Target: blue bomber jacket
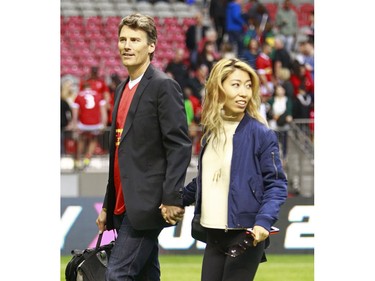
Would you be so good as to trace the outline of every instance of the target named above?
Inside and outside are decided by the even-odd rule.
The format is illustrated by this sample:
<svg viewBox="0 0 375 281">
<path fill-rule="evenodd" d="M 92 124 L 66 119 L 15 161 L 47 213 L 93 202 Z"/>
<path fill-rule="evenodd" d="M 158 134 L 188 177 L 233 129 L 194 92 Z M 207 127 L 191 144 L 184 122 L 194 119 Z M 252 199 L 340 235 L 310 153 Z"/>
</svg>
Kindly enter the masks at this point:
<svg viewBox="0 0 375 281">
<path fill-rule="evenodd" d="M 277 137 L 275 132 L 247 114 L 246 113 L 238 126 L 233 137 L 233 153 L 231 163 L 229 195 L 228 196 L 228 229 L 240 229 L 252 227 L 255 225 L 261 226 L 270 231 L 271 226 L 277 221 L 281 205 L 284 203 L 287 197 L 287 180 L 283 170 L 279 155 L 279 149 Z M 184 189 L 184 206 L 195 204 L 195 214 L 201 213 L 201 190 L 202 186 L 201 176 L 202 158 L 207 144 L 203 141 L 198 164 L 198 174 Z"/>
</svg>

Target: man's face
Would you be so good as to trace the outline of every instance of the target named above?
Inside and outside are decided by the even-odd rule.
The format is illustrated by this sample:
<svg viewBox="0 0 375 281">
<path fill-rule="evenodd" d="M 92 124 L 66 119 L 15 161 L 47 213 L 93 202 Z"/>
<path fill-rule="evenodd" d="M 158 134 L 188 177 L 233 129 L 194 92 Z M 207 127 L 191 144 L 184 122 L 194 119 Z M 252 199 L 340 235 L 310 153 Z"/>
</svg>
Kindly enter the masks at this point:
<svg viewBox="0 0 375 281">
<path fill-rule="evenodd" d="M 138 68 L 150 62 L 150 58 L 149 55 L 154 52 L 155 48 L 155 43 L 148 44 L 146 32 L 140 29 L 132 29 L 128 26 L 124 26 L 121 30 L 119 37 L 118 43 L 118 47 L 123 65 L 127 68 Z"/>
</svg>

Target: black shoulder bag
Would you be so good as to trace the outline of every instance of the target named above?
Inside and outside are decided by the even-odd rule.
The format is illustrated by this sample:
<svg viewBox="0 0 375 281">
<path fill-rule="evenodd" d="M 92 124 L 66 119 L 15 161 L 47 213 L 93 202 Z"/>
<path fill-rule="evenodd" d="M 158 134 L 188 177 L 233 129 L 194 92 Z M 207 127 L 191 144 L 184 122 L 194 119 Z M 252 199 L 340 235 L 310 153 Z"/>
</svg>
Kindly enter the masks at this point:
<svg viewBox="0 0 375 281">
<path fill-rule="evenodd" d="M 76 281 L 80 280 L 95 281 L 101 281 L 105 280 L 105 274 L 107 267 L 108 260 L 110 256 L 115 240 L 108 244 L 100 246 L 102 238 L 103 233 L 100 233 L 98 237 L 97 243 L 95 248 L 88 248 L 84 250 L 78 250 L 76 249 L 71 251 L 73 256 L 67 265 L 65 271 L 65 277 L 66 281 Z"/>
</svg>

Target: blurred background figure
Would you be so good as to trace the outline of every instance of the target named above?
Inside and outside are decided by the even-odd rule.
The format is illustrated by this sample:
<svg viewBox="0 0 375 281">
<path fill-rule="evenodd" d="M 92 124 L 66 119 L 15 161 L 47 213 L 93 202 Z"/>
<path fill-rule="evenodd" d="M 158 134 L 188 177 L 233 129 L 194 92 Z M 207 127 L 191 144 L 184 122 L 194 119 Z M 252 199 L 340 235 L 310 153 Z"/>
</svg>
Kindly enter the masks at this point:
<svg viewBox="0 0 375 281">
<path fill-rule="evenodd" d="M 70 123 L 72 119 L 72 111 L 70 106 L 67 100 L 68 95 L 70 95 L 70 89 L 72 82 L 68 80 L 61 84 L 60 105 L 60 114 L 61 112 L 60 122 L 61 126 L 60 127 L 60 154 L 61 156 L 65 154 L 65 138 L 66 130 L 69 129 Z"/>
<path fill-rule="evenodd" d="M 89 87 L 100 95 L 102 95 L 106 102 L 106 107 L 107 111 L 111 110 L 110 106 L 111 106 L 110 98 L 110 94 L 108 86 L 104 78 L 100 76 L 99 75 L 99 67 L 97 66 L 91 66 L 89 75 L 85 79 L 81 80 L 80 90 L 84 90 L 83 89 L 84 84 L 88 84 Z"/>
<path fill-rule="evenodd" d="M 110 82 L 108 86 L 109 92 L 109 97 L 106 101 L 110 104 L 108 105 L 107 103 L 107 112 L 108 112 L 107 126 L 111 126 L 112 118 L 112 114 L 114 103 L 115 96 L 114 98 L 115 88 L 116 90 L 117 86 L 121 83 L 121 80 L 118 74 L 116 73 L 112 73 L 110 77 Z"/>
<path fill-rule="evenodd" d="M 298 50 L 297 57 L 299 54 L 301 62 L 305 65 L 306 69 L 310 72 L 312 80 L 314 80 L 314 64 L 315 66 L 314 59 L 314 44 L 311 38 L 310 37 L 306 37 L 304 41 L 303 39 L 299 44 L 299 48 Z"/>
<path fill-rule="evenodd" d="M 276 131 L 280 145 L 280 153 L 282 158 L 282 162 L 285 167 L 287 157 L 287 150 L 288 132 L 290 128 L 289 124 L 293 121 L 292 112 L 292 108 L 293 104 L 292 100 L 286 96 L 286 91 L 281 85 L 277 85 L 275 88 L 274 94 L 270 100 L 268 101 L 270 105 L 270 110 L 268 114 L 270 128 Z"/>
<path fill-rule="evenodd" d="M 247 62 L 252 68 L 256 69 L 256 62 L 257 58 L 260 53 L 259 42 L 256 38 L 251 38 L 248 43 L 247 48 L 244 49 L 243 56 L 242 55 L 243 60 Z"/>
<path fill-rule="evenodd" d="M 270 56 L 272 52 L 272 48 L 268 43 L 264 42 L 262 45 L 260 54 L 258 55 L 255 63 L 257 72 L 260 79 L 261 85 L 260 89 L 262 94 L 264 95 L 269 94 L 267 95 L 271 95 L 273 94 L 274 86 L 273 79 L 272 60 Z"/>
<path fill-rule="evenodd" d="M 76 133 L 77 145 L 77 151 L 75 157 L 75 168 L 79 170 L 86 168 L 90 163 L 90 162 L 98 143 L 98 136 L 102 134 L 107 124 L 107 111 L 106 102 L 102 95 L 90 88 L 90 83 L 87 82 L 82 85 L 83 89 L 78 94 L 74 102 L 72 110 L 73 114 L 72 123 L 72 130 Z"/>
<path fill-rule="evenodd" d="M 290 54 L 286 49 L 284 45 L 284 42 L 281 37 L 277 36 L 279 37 L 275 37 L 274 43 L 274 51 L 272 60 L 273 66 L 273 71 L 275 76 L 278 76 L 279 71 L 283 68 L 291 69 L 292 63 Z"/>
<path fill-rule="evenodd" d="M 223 41 L 224 34 L 226 34 L 226 29 L 225 25 L 226 19 L 226 13 L 225 13 L 228 0 L 211 0 L 209 5 L 209 12 L 210 18 L 216 31 L 217 31 L 217 39 L 216 41 L 217 47 L 219 50 Z"/>
<path fill-rule="evenodd" d="M 290 52 L 294 51 L 295 43 L 298 30 L 297 14 L 292 8 L 292 4 L 291 0 L 284 0 L 282 7 L 278 9 L 276 15 L 275 24 L 279 31 L 281 37 L 284 42 L 286 50 Z"/>
<path fill-rule="evenodd" d="M 185 34 L 185 45 L 189 52 L 190 66 L 190 67 L 194 69 L 196 67 L 198 55 L 198 50 L 199 42 L 204 38 L 205 34 L 209 27 L 205 25 L 203 20 L 204 20 L 202 12 L 198 11 L 195 15 L 195 24 L 190 25 L 187 29 L 186 33 Z"/>
<path fill-rule="evenodd" d="M 216 43 L 211 41 L 205 41 L 201 51 L 198 54 L 197 62 L 199 66 L 200 65 L 204 64 L 208 67 L 208 71 L 210 72 L 214 64 L 220 59 L 220 55 L 216 52 L 215 47 L 216 49 Z"/>
<path fill-rule="evenodd" d="M 172 60 L 169 61 L 165 69 L 165 72 L 171 77 L 178 82 L 181 88 L 182 90 L 186 84 L 189 77 L 189 71 L 188 67 L 185 63 L 184 61 L 185 55 L 185 50 L 182 48 L 178 48 L 175 50 L 175 54 Z"/>
<path fill-rule="evenodd" d="M 243 52 L 244 47 L 243 42 L 244 35 L 247 28 L 247 23 L 244 16 L 242 6 L 244 0 L 230 0 L 226 7 L 226 31 L 228 35 L 229 42 L 233 45 L 236 56 L 241 57 Z"/>
</svg>

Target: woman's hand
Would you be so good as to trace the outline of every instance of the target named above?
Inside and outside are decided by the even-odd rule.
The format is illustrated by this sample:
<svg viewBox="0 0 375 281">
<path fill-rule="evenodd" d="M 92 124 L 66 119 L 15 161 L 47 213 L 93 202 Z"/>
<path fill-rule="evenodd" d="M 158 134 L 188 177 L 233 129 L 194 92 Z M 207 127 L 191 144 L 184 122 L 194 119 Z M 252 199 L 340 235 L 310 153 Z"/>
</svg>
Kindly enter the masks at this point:
<svg viewBox="0 0 375 281">
<path fill-rule="evenodd" d="M 254 239 L 253 242 L 253 246 L 255 247 L 258 243 L 263 241 L 267 239 L 269 235 L 269 233 L 266 229 L 261 226 L 255 225 L 252 230 L 252 235 Z"/>
</svg>

